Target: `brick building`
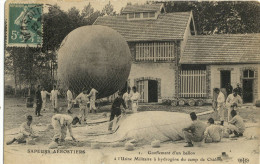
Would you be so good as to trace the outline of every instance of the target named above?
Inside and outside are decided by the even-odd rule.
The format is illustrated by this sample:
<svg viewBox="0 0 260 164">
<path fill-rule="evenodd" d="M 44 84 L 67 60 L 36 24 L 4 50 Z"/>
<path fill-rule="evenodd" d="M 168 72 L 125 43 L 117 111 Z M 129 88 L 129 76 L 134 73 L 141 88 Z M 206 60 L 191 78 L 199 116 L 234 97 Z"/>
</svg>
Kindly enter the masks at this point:
<svg viewBox="0 0 260 164">
<path fill-rule="evenodd" d="M 260 34 L 217 35 L 203 36 L 197 36 L 192 12 L 183 12 L 167 13 L 163 4 L 155 4 L 151 5 L 127 5 L 120 16 L 104 16 L 97 19 L 94 25 L 100 25 L 107 26 L 119 32 L 126 40 L 129 46 L 132 56 L 132 66 L 128 81 L 129 86 L 137 86 L 138 90 L 142 94 L 141 102 L 162 102 L 163 100 L 180 98 L 187 99 L 198 99 L 211 100 L 212 96 L 212 89 L 215 87 L 225 87 L 226 83 L 231 83 L 234 87 L 237 83 L 241 83 L 244 89 L 253 89 L 248 94 L 250 98 L 245 98 L 246 101 L 251 102 L 259 98 L 258 80 L 260 57 Z"/>
</svg>

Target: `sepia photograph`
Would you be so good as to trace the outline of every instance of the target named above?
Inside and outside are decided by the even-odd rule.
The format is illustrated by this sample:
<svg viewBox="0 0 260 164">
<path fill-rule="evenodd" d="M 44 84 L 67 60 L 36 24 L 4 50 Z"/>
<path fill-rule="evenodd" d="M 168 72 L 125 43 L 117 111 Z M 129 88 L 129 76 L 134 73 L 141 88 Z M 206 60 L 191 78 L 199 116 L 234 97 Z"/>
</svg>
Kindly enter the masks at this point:
<svg viewBox="0 0 260 164">
<path fill-rule="evenodd" d="M 4 41 L 3 45 L 4 49 L 4 81 L 3 132 L 3 163 L 8 164 L 23 163 L 56 164 L 60 163 L 69 164 L 74 163 L 83 164 L 118 164 L 173 163 L 188 164 L 192 163 L 213 164 L 223 163 L 238 164 L 259 164 L 260 138 L 260 1 L 197 1 L 117 0 L 6 0 L 4 8 Z"/>
</svg>

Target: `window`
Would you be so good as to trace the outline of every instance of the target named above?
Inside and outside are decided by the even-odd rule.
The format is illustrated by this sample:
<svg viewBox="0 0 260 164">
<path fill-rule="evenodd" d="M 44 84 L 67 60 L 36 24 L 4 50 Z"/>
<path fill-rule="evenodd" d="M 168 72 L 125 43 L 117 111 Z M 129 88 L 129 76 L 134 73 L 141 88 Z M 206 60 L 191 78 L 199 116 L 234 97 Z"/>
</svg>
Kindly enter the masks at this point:
<svg viewBox="0 0 260 164">
<path fill-rule="evenodd" d="M 174 43 L 172 42 L 154 42 L 150 43 L 137 43 L 136 46 L 136 61 L 167 61 L 174 60 Z"/>
<path fill-rule="evenodd" d="M 149 15 L 150 19 L 151 18 L 155 17 L 155 12 L 150 12 Z"/>
<path fill-rule="evenodd" d="M 143 18 L 148 18 L 148 13 L 143 13 Z"/>
<path fill-rule="evenodd" d="M 249 70 L 244 70 L 243 75 L 244 78 L 254 78 L 255 77 L 254 72 L 255 71 Z"/>
<path fill-rule="evenodd" d="M 135 13 L 135 18 L 140 18 L 140 13 Z"/>
<path fill-rule="evenodd" d="M 129 19 L 133 19 L 134 17 L 134 13 L 130 13 L 129 15 Z"/>
<path fill-rule="evenodd" d="M 129 13 L 128 15 L 128 19 L 144 19 L 155 18 L 155 12 L 144 12 L 142 13 Z"/>
<path fill-rule="evenodd" d="M 194 98 L 199 98 L 206 97 L 207 92 L 206 91 L 206 70 L 181 70 L 180 77 L 180 95 L 181 97 Z"/>
</svg>

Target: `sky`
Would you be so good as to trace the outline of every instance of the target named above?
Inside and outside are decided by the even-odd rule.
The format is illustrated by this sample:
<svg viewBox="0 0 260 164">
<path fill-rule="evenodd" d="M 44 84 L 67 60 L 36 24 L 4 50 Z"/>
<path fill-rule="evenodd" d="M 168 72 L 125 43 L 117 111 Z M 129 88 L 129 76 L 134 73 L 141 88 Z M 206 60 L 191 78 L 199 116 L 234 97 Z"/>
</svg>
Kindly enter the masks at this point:
<svg viewBox="0 0 260 164">
<path fill-rule="evenodd" d="M 62 2 L 58 2 L 57 5 L 60 6 L 62 10 L 66 11 L 72 7 L 74 6 L 81 11 L 84 7 L 90 3 L 95 10 L 97 10 L 101 11 L 105 5 L 109 3 L 109 1 L 110 1 L 113 7 L 114 7 L 114 11 L 116 11 L 118 13 L 121 9 L 121 8 L 126 6 L 127 2 L 131 2 L 132 4 L 139 3 L 137 4 L 142 4 L 146 2 L 148 0 L 75 0 L 72 2 L 68 2 L 71 0 L 63 0 Z M 78 1 L 79 2 L 76 2 L 74 1 Z"/>
</svg>

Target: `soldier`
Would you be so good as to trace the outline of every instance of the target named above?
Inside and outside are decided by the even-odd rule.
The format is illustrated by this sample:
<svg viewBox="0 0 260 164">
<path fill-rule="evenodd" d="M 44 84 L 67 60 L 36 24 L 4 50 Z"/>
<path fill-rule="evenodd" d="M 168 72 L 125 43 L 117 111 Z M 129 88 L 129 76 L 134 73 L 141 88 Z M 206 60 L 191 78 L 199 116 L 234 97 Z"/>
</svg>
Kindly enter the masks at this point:
<svg viewBox="0 0 260 164">
<path fill-rule="evenodd" d="M 205 142 L 207 143 L 214 142 L 220 142 L 222 137 L 223 130 L 223 126 L 217 125 L 214 124 L 214 120 L 213 118 L 209 118 L 208 121 L 209 126 L 206 129 L 204 133 Z"/>
<path fill-rule="evenodd" d="M 214 91 L 215 92 L 218 94 L 217 101 L 217 109 L 219 117 L 220 117 L 221 125 L 224 125 L 224 112 L 225 98 L 224 94 L 221 92 L 219 88 L 215 88 Z"/>
<path fill-rule="evenodd" d="M 75 142 L 76 140 L 73 135 L 72 130 L 72 125 L 75 125 L 80 122 L 79 118 L 77 117 L 72 118 L 70 115 L 61 114 L 57 114 L 52 117 L 52 125 L 54 129 L 54 134 L 55 132 L 53 139 L 56 143 L 64 142 L 66 137 L 67 131 L 68 128 L 70 135 Z"/>
<path fill-rule="evenodd" d="M 75 99 L 75 101 L 78 101 L 80 106 L 80 118 L 82 123 L 85 123 L 86 121 L 86 115 L 88 112 L 89 96 L 88 98 L 87 90 L 84 88 L 83 87 L 82 93 L 79 94 Z"/>
<path fill-rule="evenodd" d="M 96 89 L 92 88 L 88 96 L 90 99 L 90 113 L 92 113 L 92 108 L 96 114 L 96 108 L 95 104 L 96 96 L 98 92 Z"/>
<path fill-rule="evenodd" d="M 245 131 L 245 125 L 243 120 L 238 114 L 237 116 L 237 112 L 234 110 L 232 110 L 231 113 L 232 118 L 229 122 L 230 124 L 228 126 L 229 131 L 230 129 L 230 133 L 234 133 L 234 136 L 232 137 L 238 137 L 243 136 L 243 132 Z"/>
<path fill-rule="evenodd" d="M 138 105 L 140 97 L 140 95 L 137 91 L 136 87 L 134 87 L 136 86 L 132 87 L 133 93 L 131 98 L 132 104 L 132 108 L 133 112 L 137 112 L 138 110 Z"/>
<path fill-rule="evenodd" d="M 41 91 L 41 87 L 42 86 L 38 85 L 35 96 L 36 96 L 36 107 L 35 112 L 36 116 L 42 116 L 40 113 L 42 106 L 42 102 Z"/>
<path fill-rule="evenodd" d="M 30 115 L 27 116 L 27 121 L 21 124 L 19 132 L 19 134 L 12 139 L 13 140 L 7 142 L 6 144 L 9 145 L 15 142 L 16 140 L 19 143 L 25 143 L 27 138 L 31 137 L 32 138 L 38 137 L 34 134 L 34 133 L 32 129 L 31 122 L 32 124 L 32 116 Z"/>
<path fill-rule="evenodd" d="M 131 91 L 131 87 L 128 87 L 127 90 L 128 91 L 123 94 L 123 98 L 125 102 L 127 108 L 130 109 L 131 107 L 131 99 L 132 95 Z"/>
<path fill-rule="evenodd" d="M 41 93 L 42 103 L 43 110 L 45 111 L 46 107 L 46 99 L 47 95 L 51 95 L 48 91 L 47 92 L 43 86 Z"/>
<path fill-rule="evenodd" d="M 58 95 L 60 94 L 58 90 L 56 88 L 56 84 L 55 86 L 54 84 L 53 89 L 51 92 L 51 97 L 52 105 L 54 109 L 54 113 L 57 113 L 58 111 Z"/>
<path fill-rule="evenodd" d="M 68 109 L 67 110 L 68 114 L 72 114 L 71 110 L 73 106 L 73 96 L 71 91 L 71 87 L 69 87 L 67 93 L 67 98 L 68 108 L 67 106 Z"/>
<path fill-rule="evenodd" d="M 237 110 L 237 107 L 240 107 L 242 104 L 242 99 L 238 94 L 236 89 L 234 89 L 232 94 L 228 95 L 227 99 L 226 100 L 226 105 L 228 108 L 228 121 L 232 120 L 231 119 L 231 114 L 230 114 L 232 110 Z"/>
<path fill-rule="evenodd" d="M 192 141 L 195 142 L 201 142 L 203 140 L 204 136 L 204 132 L 206 128 L 206 124 L 198 120 L 197 121 L 197 117 L 195 113 L 196 112 L 191 112 L 193 113 L 190 113 L 191 120 L 194 122 L 188 127 L 183 129 L 184 139 L 186 140 L 187 144 L 187 145 L 183 147 L 193 147 Z"/>
<path fill-rule="evenodd" d="M 117 97 L 114 101 L 112 105 L 111 113 L 110 117 L 110 121 L 109 125 L 108 130 L 112 130 L 113 122 L 114 117 L 117 116 L 117 117 L 121 115 L 121 109 L 120 107 L 122 104 L 125 109 L 127 108 L 124 101 L 122 97 L 122 92 L 119 92 Z"/>
</svg>

